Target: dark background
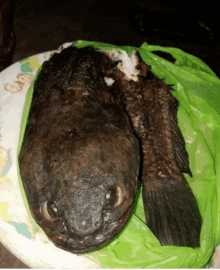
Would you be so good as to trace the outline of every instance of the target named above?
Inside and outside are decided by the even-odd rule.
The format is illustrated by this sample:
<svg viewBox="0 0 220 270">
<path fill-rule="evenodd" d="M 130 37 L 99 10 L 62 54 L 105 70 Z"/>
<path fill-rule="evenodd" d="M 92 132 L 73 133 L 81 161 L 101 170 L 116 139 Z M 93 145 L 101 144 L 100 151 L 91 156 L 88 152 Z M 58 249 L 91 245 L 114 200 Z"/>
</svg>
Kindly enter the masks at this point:
<svg viewBox="0 0 220 270">
<path fill-rule="evenodd" d="M 218 41 L 217 6 L 214 1 L 204 2 L 200 2 L 198 7 L 191 1 L 178 2 L 171 0 L 158 0 L 150 1 L 138 0 L 134 1 L 128 0 L 126 2 L 118 0 L 105 1 L 97 0 L 84 0 L 78 1 L 62 0 L 62 3 L 56 0 L 39 0 L 35 1 L 25 0 L 17 0 L 14 21 L 14 26 L 17 42 L 14 62 L 37 53 L 55 49 L 65 42 L 77 40 L 88 40 L 124 45 L 139 46 L 145 41 L 152 45 L 156 45 L 178 47 L 203 59 L 216 73 L 220 74 L 220 69 L 218 65 L 220 58 L 219 46 Z M 196 22 L 199 21 L 209 28 L 214 37 L 211 41 L 208 38 L 209 32 L 203 27 L 195 27 Z M 190 33 L 190 38 L 185 35 L 169 35 L 170 31 L 178 32 L 178 28 L 180 34 L 185 33 Z"/>
<path fill-rule="evenodd" d="M 35 1 L 25 0 L 16 0 L 14 23 L 14 29 L 16 37 L 16 49 L 13 60 L 15 62 L 32 55 L 43 52 L 56 49 L 63 43 L 78 40 L 86 40 L 110 43 L 117 45 L 128 45 L 138 47 L 144 42 L 154 45 L 168 46 L 180 48 L 187 52 L 199 57 L 209 65 L 216 73 L 219 77 L 220 71 L 219 63 L 220 59 L 220 54 L 218 41 L 217 6 L 214 1 L 202 2 L 197 6 L 191 1 L 187 1 L 181 2 L 165 0 L 143 1 L 145 0 L 127 1 L 112 0 L 110 1 L 96 0 L 78 1 L 62 0 L 62 4 L 55 0 L 39 0 Z M 18 260 L 11 254 L 0 243 L 0 268 L 22 268 L 26 267 L 23 263 Z"/>
</svg>

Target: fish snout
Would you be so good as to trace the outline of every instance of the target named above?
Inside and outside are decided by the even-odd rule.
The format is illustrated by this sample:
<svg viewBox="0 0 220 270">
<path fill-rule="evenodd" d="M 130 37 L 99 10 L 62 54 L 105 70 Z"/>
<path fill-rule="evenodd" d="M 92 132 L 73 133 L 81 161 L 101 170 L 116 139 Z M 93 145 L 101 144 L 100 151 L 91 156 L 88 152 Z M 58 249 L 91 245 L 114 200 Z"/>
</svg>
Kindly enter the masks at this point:
<svg viewBox="0 0 220 270">
<path fill-rule="evenodd" d="M 83 217 L 75 217 L 72 221 L 69 219 L 66 220 L 66 224 L 68 231 L 72 234 L 80 236 L 85 236 L 90 235 L 94 233 L 99 230 L 102 225 L 102 218 L 101 214 L 94 215 L 90 214 L 90 215 Z"/>
<path fill-rule="evenodd" d="M 84 236 L 91 235 L 99 231 L 101 232 L 107 225 L 110 222 L 116 221 L 118 217 L 113 218 L 113 215 L 118 212 L 118 209 L 120 209 L 120 215 L 126 210 L 125 201 L 125 193 L 120 185 L 113 185 L 115 186 L 108 187 L 103 194 L 99 197 L 100 192 L 92 194 L 94 195 L 89 197 L 82 196 L 85 198 L 78 198 L 75 206 L 70 211 L 65 213 L 65 221 L 68 231 L 72 234 L 84 237 Z"/>
<path fill-rule="evenodd" d="M 93 189 L 86 188 L 86 192 L 79 192 L 73 196 L 71 195 L 68 200 L 70 203 L 62 205 L 57 201 L 47 200 L 49 201 L 43 201 L 40 208 L 40 213 L 44 229 L 46 233 L 57 246 L 66 250 L 79 254 L 95 250 L 111 240 L 120 230 L 128 219 L 132 205 L 132 194 L 123 186 L 119 184 L 104 185 L 99 191 L 97 187 Z"/>
</svg>

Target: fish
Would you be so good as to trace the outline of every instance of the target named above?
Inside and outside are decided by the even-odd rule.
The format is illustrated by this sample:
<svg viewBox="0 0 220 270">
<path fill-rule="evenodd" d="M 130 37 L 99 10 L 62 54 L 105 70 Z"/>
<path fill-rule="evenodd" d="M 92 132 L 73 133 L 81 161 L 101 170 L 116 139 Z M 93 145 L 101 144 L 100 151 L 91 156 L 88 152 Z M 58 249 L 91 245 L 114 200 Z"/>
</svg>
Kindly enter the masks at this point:
<svg viewBox="0 0 220 270">
<path fill-rule="evenodd" d="M 186 173 L 192 176 L 184 139 L 178 126 L 177 114 L 179 102 L 172 96 L 172 88 L 152 74 L 148 65 L 143 62 L 138 52 L 135 49 L 129 57 L 125 51 L 112 50 L 103 52 L 90 47 L 79 48 L 70 46 L 43 63 L 42 68 L 34 84 L 34 91 L 27 124 L 19 157 L 19 168 L 31 213 L 37 223 L 56 246 L 60 248 L 76 254 L 88 253 L 99 249 L 114 239 L 124 227 L 132 212 L 139 180 L 141 182 L 146 224 L 163 245 L 187 246 L 195 248 L 200 246 L 200 235 L 202 220 L 197 202 L 183 174 Z"/>
</svg>

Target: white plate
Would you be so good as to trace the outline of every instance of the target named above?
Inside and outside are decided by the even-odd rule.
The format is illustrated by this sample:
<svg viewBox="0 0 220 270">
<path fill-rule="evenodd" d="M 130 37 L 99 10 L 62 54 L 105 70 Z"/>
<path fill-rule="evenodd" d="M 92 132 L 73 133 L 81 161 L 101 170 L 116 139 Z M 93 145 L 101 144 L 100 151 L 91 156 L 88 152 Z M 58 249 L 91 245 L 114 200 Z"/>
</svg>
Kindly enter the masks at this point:
<svg viewBox="0 0 220 270">
<path fill-rule="evenodd" d="M 43 62 L 49 59 L 54 52 L 58 52 L 72 44 L 72 42 L 63 44 L 57 51 L 47 52 L 32 56 L 12 65 L 0 73 L 0 165 L 0 241 L 17 257 L 31 268 L 99 268 L 98 264 L 82 256 L 78 256 L 62 250 L 56 247 L 47 237 L 42 231 L 36 233 L 34 230 L 27 211 L 21 193 L 18 180 L 18 176 L 17 149 L 20 131 L 21 120 L 27 92 L 29 87 L 33 82 L 37 69 L 41 66 Z"/>
</svg>

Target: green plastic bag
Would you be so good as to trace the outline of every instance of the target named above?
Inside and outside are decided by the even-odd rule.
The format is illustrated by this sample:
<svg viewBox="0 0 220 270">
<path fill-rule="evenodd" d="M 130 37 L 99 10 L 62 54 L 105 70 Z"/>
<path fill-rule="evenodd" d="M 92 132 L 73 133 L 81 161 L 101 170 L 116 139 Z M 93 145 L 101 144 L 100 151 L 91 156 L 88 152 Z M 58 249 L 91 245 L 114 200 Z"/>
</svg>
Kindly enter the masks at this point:
<svg viewBox="0 0 220 270">
<path fill-rule="evenodd" d="M 114 268 L 195 268 L 204 267 L 212 256 L 214 247 L 220 243 L 220 213 L 219 209 L 220 179 L 220 141 L 219 137 L 220 131 L 220 81 L 210 68 L 199 59 L 176 48 L 168 48 L 157 46 L 151 46 L 145 43 L 139 48 L 129 47 L 130 46 L 119 47 L 109 44 L 84 41 L 77 41 L 73 45 L 77 47 L 92 46 L 101 51 L 112 49 L 125 50 L 129 55 L 134 49 L 138 50 L 142 58 L 147 64 L 151 66 L 151 70 L 155 75 L 169 84 L 172 84 L 175 90 L 173 94 L 179 101 L 178 119 L 180 128 L 184 136 L 186 143 L 186 147 L 189 154 L 190 167 L 193 174 L 193 179 L 186 175 L 185 176 L 188 182 L 191 187 L 198 202 L 203 221 L 200 243 L 202 247 L 194 249 L 186 247 L 162 246 L 145 224 L 144 212 L 140 187 L 137 194 L 133 210 L 128 222 L 118 236 L 100 250 L 81 256 L 85 256 L 98 263 L 101 267 Z M 19 153 L 28 116 L 33 91 L 33 87 L 30 87 L 27 97 L 21 128 L 21 133 L 18 150 Z M 154 51 L 162 51 L 171 54 L 176 60 L 174 64 L 154 54 Z M 40 228 L 35 224 L 36 232 Z"/>
</svg>

